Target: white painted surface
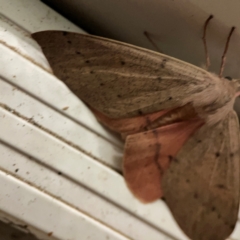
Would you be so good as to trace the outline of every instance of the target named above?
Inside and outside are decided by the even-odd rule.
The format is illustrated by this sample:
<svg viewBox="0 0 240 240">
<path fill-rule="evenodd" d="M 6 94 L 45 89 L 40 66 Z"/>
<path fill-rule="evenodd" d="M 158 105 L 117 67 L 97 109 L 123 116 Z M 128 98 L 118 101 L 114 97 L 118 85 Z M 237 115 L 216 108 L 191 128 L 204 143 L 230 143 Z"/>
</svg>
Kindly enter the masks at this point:
<svg viewBox="0 0 240 240">
<path fill-rule="evenodd" d="M 46 239 L 76 240 L 81 239 L 119 239 L 154 240 L 187 239 L 174 222 L 164 203 L 160 200 L 152 204 L 144 205 L 134 198 L 127 188 L 121 175 L 121 163 L 122 143 L 100 125 L 89 110 L 59 81 L 42 67 L 48 70 L 48 65 L 33 40 L 29 38 L 29 32 L 38 31 L 44 29 L 62 29 L 76 31 L 82 31 L 36 0 L 0 0 L 0 13 L 6 17 L 0 16 L 0 114 L 0 205 L 0 218 L 6 218 L 12 221 L 28 225 L 28 229 L 39 237 Z M 239 225 L 232 236 L 238 240 L 240 235 Z"/>
<path fill-rule="evenodd" d="M 82 239 L 95 239 L 104 240 L 109 239 L 120 240 L 127 240 L 127 239 L 109 228 L 103 225 L 72 207 L 67 205 L 60 201 L 31 186 L 4 172 L 0 171 L 0 185 L 2 197 L 0 203 L 1 208 L 10 215 L 14 215 L 18 219 L 24 219 L 25 224 L 30 225 L 34 225 L 35 228 L 40 229 L 50 235 L 47 239 L 55 238 L 60 239 L 73 240 L 81 238 Z"/>
</svg>

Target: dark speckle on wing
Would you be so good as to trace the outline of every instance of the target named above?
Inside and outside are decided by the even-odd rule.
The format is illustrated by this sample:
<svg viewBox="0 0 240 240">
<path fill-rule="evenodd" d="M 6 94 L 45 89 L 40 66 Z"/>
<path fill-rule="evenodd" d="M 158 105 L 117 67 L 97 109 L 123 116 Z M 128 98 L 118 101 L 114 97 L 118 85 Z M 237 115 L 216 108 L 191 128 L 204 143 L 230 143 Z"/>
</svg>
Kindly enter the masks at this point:
<svg viewBox="0 0 240 240">
<path fill-rule="evenodd" d="M 161 68 L 165 68 L 167 60 L 168 59 L 163 59 L 162 63 L 161 64 Z"/>
<path fill-rule="evenodd" d="M 198 193 L 195 192 L 194 194 L 194 198 L 197 199 L 198 199 Z"/>
<path fill-rule="evenodd" d="M 221 189 L 225 189 L 226 188 L 225 185 L 221 184 L 218 184 L 217 187 Z"/>
<path fill-rule="evenodd" d="M 215 154 L 216 157 L 219 157 L 220 155 L 219 151 L 218 153 L 217 151 Z"/>
</svg>

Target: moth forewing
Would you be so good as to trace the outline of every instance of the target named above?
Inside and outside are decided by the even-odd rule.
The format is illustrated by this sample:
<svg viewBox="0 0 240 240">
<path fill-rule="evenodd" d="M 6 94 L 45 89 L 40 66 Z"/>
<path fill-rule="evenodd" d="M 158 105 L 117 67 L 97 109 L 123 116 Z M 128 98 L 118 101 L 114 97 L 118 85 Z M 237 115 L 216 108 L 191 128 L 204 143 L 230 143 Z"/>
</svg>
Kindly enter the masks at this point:
<svg viewBox="0 0 240 240">
<path fill-rule="evenodd" d="M 127 118 L 146 114 L 182 106 L 188 103 L 197 101 L 196 95 L 208 88 L 214 88 L 217 83 L 210 78 L 208 72 L 195 66 L 176 59 L 163 54 L 107 39 L 89 35 L 56 31 L 45 31 L 32 34 L 33 37 L 40 45 L 53 70 L 54 74 L 66 84 L 74 94 L 94 108 L 111 118 Z"/>
</svg>

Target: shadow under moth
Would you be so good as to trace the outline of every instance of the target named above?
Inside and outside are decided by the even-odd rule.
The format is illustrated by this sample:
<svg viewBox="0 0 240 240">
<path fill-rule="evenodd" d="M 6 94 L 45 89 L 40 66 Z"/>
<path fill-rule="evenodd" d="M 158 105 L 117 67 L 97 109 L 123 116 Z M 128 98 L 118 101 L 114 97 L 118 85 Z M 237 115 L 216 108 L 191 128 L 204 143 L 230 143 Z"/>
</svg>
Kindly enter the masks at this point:
<svg viewBox="0 0 240 240">
<path fill-rule="evenodd" d="M 95 36 L 76 33 L 59 31 L 46 31 L 34 33 L 32 36 L 41 47 L 55 75 L 65 83 L 71 91 L 89 106 L 99 121 L 120 134 L 126 139 L 123 163 L 124 177 L 129 188 L 136 197 L 143 202 L 148 203 L 163 197 L 178 224 L 188 237 L 194 240 L 224 240 L 232 233 L 238 217 L 240 186 L 240 155 L 239 126 L 238 119 L 233 107 L 235 99 L 238 95 L 239 81 L 234 79 L 230 81 L 222 76 L 228 45 L 234 28 L 232 28 L 227 41 L 222 60 L 221 70 L 219 75 L 163 54 L 116 41 Z M 212 17 L 211 15 L 205 23 L 203 40 L 206 54 L 207 69 L 210 64 L 205 40 L 207 25 Z"/>
</svg>

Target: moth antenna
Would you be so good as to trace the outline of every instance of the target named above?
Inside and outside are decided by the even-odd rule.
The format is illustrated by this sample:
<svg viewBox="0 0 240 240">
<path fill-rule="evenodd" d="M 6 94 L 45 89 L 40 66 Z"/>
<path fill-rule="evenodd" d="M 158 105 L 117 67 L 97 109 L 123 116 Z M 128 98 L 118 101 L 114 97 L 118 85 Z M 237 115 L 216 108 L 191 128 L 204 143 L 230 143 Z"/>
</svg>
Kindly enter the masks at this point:
<svg viewBox="0 0 240 240">
<path fill-rule="evenodd" d="M 144 34 L 146 37 L 151 43 L 156 50 L 161 53 L 161 51 L 158 47 L 154 42 L 151 37 L 149 32 L 145 31 L 144 30 Z"/>
<path fill-rule="evenodd" d="M 203 41 L 205 53 L 206 61 L 206 70 L 208 70 L 210 65 L 210 59 L 207 47 L 206 34 L 207 27 L 210 21 L 213 17 L 213 15 L 210 15 L 206 21 L 205 20 L 203 35 L 202 39 Z"/>
<path fill-rule="evenodd" d="M 222 76 L 224 69 L 226 61 L 226 55 L 229 45 L 230 39 L 235 29 L 235 27 L 232 27 L 228 36 L 224 51 L 222 57 L 221 65 L 220 70 L 219 77 L 223 77 Z"/>
</svg>

